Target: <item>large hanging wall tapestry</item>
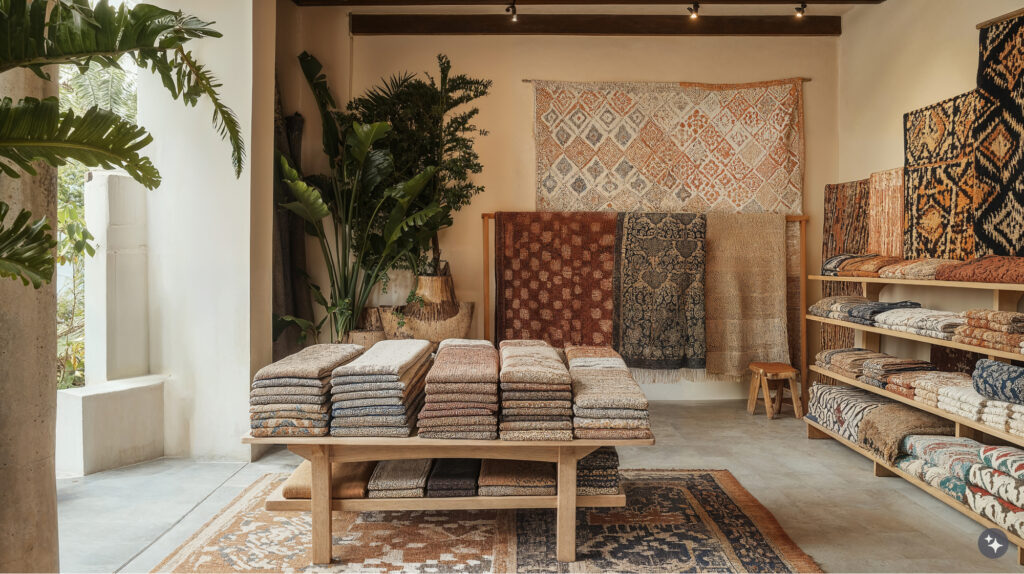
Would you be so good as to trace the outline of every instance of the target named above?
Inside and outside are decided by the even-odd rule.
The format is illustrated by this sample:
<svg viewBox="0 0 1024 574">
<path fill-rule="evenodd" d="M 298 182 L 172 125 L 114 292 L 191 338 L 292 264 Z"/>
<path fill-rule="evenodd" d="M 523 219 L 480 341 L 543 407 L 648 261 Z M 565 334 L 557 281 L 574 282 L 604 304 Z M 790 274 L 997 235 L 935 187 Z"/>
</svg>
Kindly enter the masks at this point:
<svg viewBox="0 0 1024 574">
<path fill-rule="evenodd" d="M 508 339 L 542 339 L 556 347 L 568 345 L 610 345 L 612 341 L 613 295 L 617 217 L 616 213 L 499 212 L 496 216 L 496 322 L 497 341 Z"/>
<path fill-rule="evenodd" d="M 870 195 L 870 179 L 825 186 L 822 261 L 846 253 L 864 253 L 867 249 L 869 235 L 868 228 L 868 219 Z M 839 349 L 854 347 L 854 331 L 850 328 L 832 325 L 822 325 L 820 331 L 822 349 Z M 822 287 L 823 297 L 844 296 L 862 296 L 859 286 L 853 283 L 825 282 Z"/>
<path fill-rule="evenodd" d="M 786 263 L 785 216 L 775 214 L 742 214 L 708 213 L 706 282 L 707 310 L 707 371 L 712 374 L 739 376 L 748 372 L 748 365 L 755 361 L 790 363 L 786 316 Z M 757 241 L 750 241 L 751 234 L 756 234 Z"/>
<path fill-rule="evenodd" d="M 620 213 L 618 217 L 614 287 L 615 299 L 613 329 L 614 346 L 629 366 L 656 369 L 687 368 L 703 368 L 705 355 L 705 314 L 704 291 L 705 245 L 705 216 L 688 213 Z"/>
<path fill-rule="evenodd" d="M 909 258 L 932 257 L 965 260 L 975 255 L 975 214 L 981 203 L 982 194 L 976 177 L 973 129 L 978 107 L 978 93 L 973 91 L 906 114 L 904 118 L 905 158 L 905 187 L 906 205 L 904 237 L 904 257 Z"/>
<path fill-rule="evenodd" d="M 535 132 L 537 155 L 537 210 L 566 210 L 640 212 L 740 212 L 796 214 L 801 213 L 804 161 L 803 110 L 803 80 L 798 78 L 749 84 L 721 85 L 682 83 L 635 83 L 535 82 Z M 634 370 L 634 375 L 643 382 L 680 381 L 680 373 L 666 371 Z M 803 313 L 798 292 L 789 294 L 788 317 L 791 325 L 799 326 Z M 789 285 L 798 290 L 800 251 L 789 254 Z M 799 247 L 799 226 L 787 226 L 788 243 Z M 799 349 L 799 329 L 791 329 L 790 348 Z M 684 378 L 698 381 L 704 374 L 689 371 Z"/>
<path fill-rule="evenodd" d="M 869 193 L 868 230 L 867 252 L 880 255 L 903 257 L 903 237 L 905 200 L 904 189 L 904 168 L 896 169 L 873 173 L 870 177 Z"/>
<path fill-rule="evenodd" d="M 979 182 L 984 192 L 981 208 L 974 222 L 977 255 L 989 254 L 1019 256 L 1024 255 L 1024 149 L 1020 146 L 1024 132 L 1024 17 L 1018 17 L 991 25 L 981 31 L 978 79 L 979 107 L 973 133 L 976 144 L 976 166 Z"/>
</svg>

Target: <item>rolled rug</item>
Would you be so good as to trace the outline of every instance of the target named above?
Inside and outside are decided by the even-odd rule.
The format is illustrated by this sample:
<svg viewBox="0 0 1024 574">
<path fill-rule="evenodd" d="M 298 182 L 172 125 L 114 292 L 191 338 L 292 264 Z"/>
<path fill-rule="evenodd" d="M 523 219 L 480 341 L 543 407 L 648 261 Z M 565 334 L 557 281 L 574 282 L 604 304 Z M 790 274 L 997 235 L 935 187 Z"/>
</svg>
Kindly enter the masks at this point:
<svg viewBox="0 0 1024 574">
<path fill-rule="evenodd" d="M 988 359 L 980 359 L 977 364 L 972 377 L 972 383 L 974 390 L 985 397 L 1018 405 L 1024 404 L 1024 368 L 1001 362 Z"/>
</svg>

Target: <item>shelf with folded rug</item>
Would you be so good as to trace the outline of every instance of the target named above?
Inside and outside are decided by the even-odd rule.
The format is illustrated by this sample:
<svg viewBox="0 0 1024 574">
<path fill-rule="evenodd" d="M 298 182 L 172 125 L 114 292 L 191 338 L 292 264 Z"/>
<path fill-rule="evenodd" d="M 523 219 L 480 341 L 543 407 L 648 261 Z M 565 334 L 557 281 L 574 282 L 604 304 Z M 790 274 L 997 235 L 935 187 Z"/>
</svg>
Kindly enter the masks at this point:
<svg viewBox="0 0 1024 574">
<path fill-rule="evenodd" d="M 899 402 L 946 419 L 956 424 L 956 436 L 966 436 L 975 439 L 978 432 L 989 436 L 1024 448 L 1024 437 L 1010 433 L 1004 430 L 948 412 L 902 395 L 863 382 L 858 380 L 815 365 L 809 367 L 811 371 L 835 380 Z"/>
<path fill-rule="evenodd" d="M 281 510 L 298 510 L 287 505 L 300 503 L 312 513 L 312 540 L 311 563 L 328 565 L 332 559 L 332 510 L 366 511 L 555 508 L 557 513 L 557 560 L 564 562 L 575 562 L 576 512 L 577 507 L 623 507 L 626 503 L 624 494 L 595 496 L 577 496 L 577 461 L 603 446 L 652 446 L 656 439 L 577 439 L 561 441 L 545 440 L 523 441 L 470 439 L 426 439 L 415 436 L 397 438 L 381 437 L 244 437 L 241 441 L 246 444 L 283 445 L 312 463 L 310 501 L 284 503 L 275 498 L 274 503 Z M 474 496 L 455 498 L 405 498 L 331 499 L 331 463 L 415 459 L 423 458 L 474 458 L 552 462 L 557 466 L 557 493 L 553 495 L 521 496 Z"/>
<path fill-rule="evenodd" d="M 816 281 L 828 281 L 850 283 L 917 286 L 970 289 L 996 291 L 1004 291 L 1024 293 L 1024 284 L 1006 283 L 987 283 L 952 281 L 907 279 L 876 277 L 854 277 L 810 275 L 807 280 Z"/>
<path fill-rule="evenodd" d="M 986 529 L 996 529 L 1002 531 L 1010 542 L 1018 547 L 1018 563 L 1024 566 L 1024 540 L 981 515 L 973 511 L 970 507 L 951 498 L 941 490 L 879 458 L 869 451 L 821 425 L 805 417 L 804 421 L 807 425 L 807 438 L 812 439 L 818 439 L 831 438 L 872 461 L 875 476 L 882 477 L 899 477 L 916 486 L 974 521 Z"/>
</svg>

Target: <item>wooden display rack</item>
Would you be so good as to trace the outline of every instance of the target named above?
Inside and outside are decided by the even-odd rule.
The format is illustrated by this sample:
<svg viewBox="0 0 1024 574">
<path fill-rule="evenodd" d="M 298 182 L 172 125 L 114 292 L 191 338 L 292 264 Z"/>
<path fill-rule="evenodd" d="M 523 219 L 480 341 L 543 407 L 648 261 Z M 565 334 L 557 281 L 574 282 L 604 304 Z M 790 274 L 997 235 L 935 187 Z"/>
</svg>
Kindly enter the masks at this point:
<svg viewBox="0 0 1024 574">
<path fill-rule="evenodd" d="M 576 462 L 602 446 L 652 446 L 655 439 L 544 441 L 459 440 L 408 438 L 353 437 L 349 438 L 323 437 L 312 438 L 282 437 L 258 438 L 247 436 L 242 439 L 245 444 L 285 445 L 293 452 L 312 462 L 311 500 L 289 501 L 276 492 L 267 500 L 267 510 L 310 510 L 312 514 L 312 537 L 311 560 L 312 564 L 329 564 L 332 560 L 332 511 L 462 510 L 481 509 L 553 508 L 557 511 L 557 560 L 564 562 L 575 562 L 576 507 L 625 507 L 625 495 L 576 496 Z M 557 464 L 557 496 L 532 496 L 436 498 L 358 499 L 331 499 L 331 463 L 413 459 L 421 458 L 479 458 L 552 462 Z"/>
<path fill-rule="evenodd" d="M 888 285 L 908 285 L 933 288 L 985 290 L 992 292 L 992 310 L 1015 311 L 1024 293 L 1024 284 L 987 283 L 828 276 L 812 275 L 807 278 L 813 281 L 828 281 L 860 284 L 862 296 L 872 301 L 878 301 L 881 290 Z M 1024 438 L 994 427 L 953 414 L 892 392 L 828 370 L 810 363 L 810 358 L 805 354 L 804 372 L 809 370 L 834 380 L 896 401 L 954 422 L 956 436 L 971 438 L 980 442 L 995 440 L 1024 447 Z M 1018 562 L 1024 566 L 1024 540 L 976 513 L 967 506 L 952 499 L 940 490 L 876 457 L 868 450 L 806 418 L 808 439 L 832 438 L 873 461 L 875 476 L 897 476 L 903 478 L 987 528 L 1001 529 L 1013 544 L 1018 545 Z M 856 345 L 874 351 L 880 351 L 881 337 L 886 336 L 979 353 L 998 361 L 1024 360 L 1024 354 L 1008 352 L 876 327 L 805 314 L 805 321 L 820 324 L 836 325 L 853 329 L 857 335 Z"/>
</svg>

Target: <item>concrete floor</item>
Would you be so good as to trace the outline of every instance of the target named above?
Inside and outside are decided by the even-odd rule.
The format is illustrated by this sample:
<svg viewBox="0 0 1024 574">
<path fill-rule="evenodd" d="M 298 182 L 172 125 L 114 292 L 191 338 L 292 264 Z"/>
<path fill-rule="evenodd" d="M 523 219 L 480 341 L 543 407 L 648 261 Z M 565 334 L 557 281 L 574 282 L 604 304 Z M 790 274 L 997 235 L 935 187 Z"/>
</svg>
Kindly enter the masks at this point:
<svg viewBox="0 0 1024 574">
<path fill-rule="evenodd" d="M 997 561 L 982 557 L 977 548 L 979 525 L 900 478 L 873 478 L 869 461 L 832 440 L 806 440 L 803 424 L 791 417 L 768 422 L 764 416 L 749 417 L 740 401 L 706 403 L 652 403 L 652 420 L 658 443 L 656 447 L 619 449 L 623 468 L 727 469 L 772 512 L 793 539 L 828 572 L 1021 572 L 1014 549 Z M 163 459 L 80 478 L 59 480 L 58 495 L 62 571 L 77 572 L 148 572 L 258 477 L 270 472 L 286 472 L 296 465 L 299 459 L 286 451 L 277 451 L 252 464 Z"/>
</svg>

